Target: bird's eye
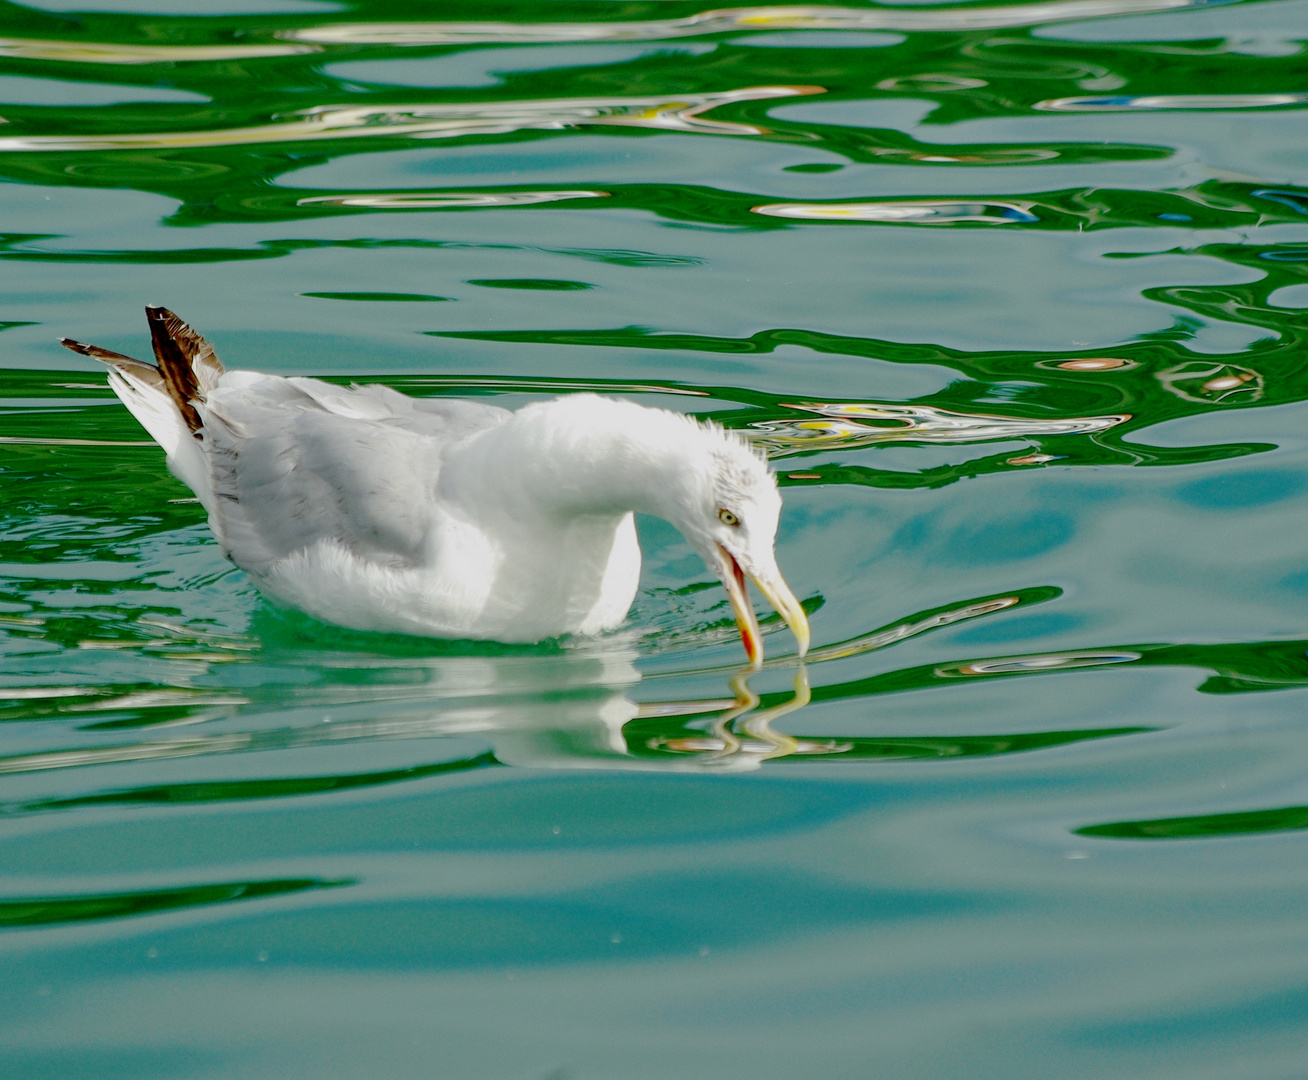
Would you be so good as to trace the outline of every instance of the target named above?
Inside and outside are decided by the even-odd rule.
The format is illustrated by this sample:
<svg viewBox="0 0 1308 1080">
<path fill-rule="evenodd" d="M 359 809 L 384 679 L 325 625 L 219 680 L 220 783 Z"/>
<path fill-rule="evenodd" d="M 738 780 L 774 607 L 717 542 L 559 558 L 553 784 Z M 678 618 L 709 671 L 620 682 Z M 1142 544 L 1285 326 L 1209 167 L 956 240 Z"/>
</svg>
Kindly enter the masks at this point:
<svg viewBox="0 0 1308 1080">
<path fill-rule="evenodd" d="M 724 524 L 734 527 L 740 524 L 739 518 L 730 511 L 724 508 L 718 509 L 718 517 Z"/>
</svg>

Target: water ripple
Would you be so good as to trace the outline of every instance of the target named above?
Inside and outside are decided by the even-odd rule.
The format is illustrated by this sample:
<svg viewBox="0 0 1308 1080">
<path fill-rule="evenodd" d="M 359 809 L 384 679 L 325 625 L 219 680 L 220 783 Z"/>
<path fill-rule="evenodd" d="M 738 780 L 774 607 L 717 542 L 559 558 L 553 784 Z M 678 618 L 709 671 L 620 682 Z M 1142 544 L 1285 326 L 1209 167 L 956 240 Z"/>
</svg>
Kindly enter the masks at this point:
<svg viewBox="0 0 1308 1080">
<path fill-rule="evenodd" d="M 344 23 L 285 31 L 278 35 L 285 40 L 323 45 L 385 44 L 411 46 L 492 43 L 545 43 L 599 41 L 654 40 L 743 31 L 828 30 L 958 31 L 1012 28 L 1078 20 L 1206 6 L 1202 0 L 1055 0 L 1043 3 L 949 9 L 864 9 L 829 6 L 783 6 L 716 9 L 677 19 L 622 22 L 526 23 L 492 22 L 402 22 Z"/>
<path fill-rule="evenodd" d="M 1260 373 L 1247 367 L 1219 361 L 1198 360 L 1186 362 L 1156 374 L 1157 378 L 1168 391 L 1187 401 L 1220 404 L 1256 402 L 1265 395 L 1265 379 Z"/>
<path fill-rule="evenodd" d="M 937 667 L 934 672 L 942 678 L 1020 674 L 1068 670 L 1136 662 L 1144 655 L 1134 651 L 1112 651 L 1094 650 L 986 659 Z"/>
<path fill-rule="evenodd" d="M 559 99 L 555 100 L 359 106 L 320 105 L 294 114 L 298 119 L 271 124 L 221 130 L 89 135 L 18 136 L 0 139 L 0 152 L 45 151 L 96 151 L 124 149 L 208 147 L 368 137 L 450 138 L 459 136 L 504 134 L 527 129 L 561 129 L 579 126 L 622 126 L 725 135 L 759 135 L 767 130 L 756 125 L 708 118 L 703 113 L 728 103 L 823 93 L 823 88 L 810 86 L 758 86 L 722 92 L 668 96 Z"/>
<path fill-rule="evenodd" d="M 1088 96 L 1051 99 L 1036 103 L 1033 108 L 1047 111 L 1086 112 L 1262 109 L 1308 104 L 1308 93 L 1267 93 L 1263 94 L 1190 94 L 1134 96 Z"/>
<path fill-rule="evenodd" d="M 951 224 L 963 222 L 1002 224 L 1038 221 L 1030 211 L 1034 203 L 915 200 L 847 203 L 778 203 L 752 207 L 752 212 L 767 216 L 802 220 L 833 221 L 883 222 L 899 224 Z"/>
<path fill-rule="evenodd" d="M 450 192 L 358 193 L 307 197 L 297 200 L 296 206 L 319 205 L 375 209 L 458 209 L 521 206 L 576 199 L 607 197 L 608 192 L 583 190 L 559 191 L 474 192 Z"/>
<path fill-rule="evenodd" d="M 60 62 L 106 64 L 143 64 L 206 61 L 225 61 L 298 55 L 322 51 L 319 46 L 309 44 L 179 45 L 174 46 L 99 42 L 65 41 L 5 37 L 0 39 L 0 56 L 9 59 L 29 59 Z"/>
<path fill-rule="evenodd" d="M 819 415 L 823 419 L 758 421 L 751 425 L 750 440 L 766 448 L 773 457 L 818 450 L 847 449 L 892 442 L 937 443 L 959 443 L 1038 436 L 1099 433 L 1131 419 L 1129 414 L 1071 418 L 1044 419 L 963 413 L 925 405 L 868 403 L 789 404 L 785 407 Z"/>
</svg>

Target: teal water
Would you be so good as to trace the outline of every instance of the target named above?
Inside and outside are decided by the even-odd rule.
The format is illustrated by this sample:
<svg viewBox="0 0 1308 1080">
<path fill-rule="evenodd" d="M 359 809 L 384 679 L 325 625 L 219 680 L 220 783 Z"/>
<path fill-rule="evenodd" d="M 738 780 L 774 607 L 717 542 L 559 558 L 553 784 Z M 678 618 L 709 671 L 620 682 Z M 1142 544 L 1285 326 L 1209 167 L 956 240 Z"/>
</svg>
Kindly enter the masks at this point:
<svg viewBox="0 0 1308 1080">
<path fill-rule="evenodd" d="M 678 0 L 425 4 L 388 0 L 36 0 L 0 5 L 0 939 L 0 1077 L 403 1077 L 1300 1078 L 1308 1016 L 1308 781 L 1308 426 L 1308 85 L 1306 0 L 1118 0 L 708 9 Z M 746 679 L 724 592 L 669 525 L 642 520 L 645 574 L 628 626 L 602 639 L 515 647 L 383 637 L 338 630 L 272 607 L 219 554 L 198 508 L 92 365 L 56 346 L 65 335 L 142 356 L 145 302 L 167 304 L 213 341 L 227 365 L 385 383 L 416 395 L 484 395 L 507 405 L 588 388 L 719 419 L 770 450 L 785 493 L 778 559 L 813 623 L 814 654 L 801 671 L 785 627 L 766 620 L 768 664 Z"/>
</svg>

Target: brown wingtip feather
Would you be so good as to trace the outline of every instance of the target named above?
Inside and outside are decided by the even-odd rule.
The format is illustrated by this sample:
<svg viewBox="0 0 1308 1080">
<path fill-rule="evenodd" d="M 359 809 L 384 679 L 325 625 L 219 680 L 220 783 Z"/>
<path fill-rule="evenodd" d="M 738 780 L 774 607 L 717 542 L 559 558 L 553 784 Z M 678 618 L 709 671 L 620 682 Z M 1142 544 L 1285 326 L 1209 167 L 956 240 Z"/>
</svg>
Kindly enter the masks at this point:
<svg viewBox="0 0 1308 1080">
<path fill-rule="evenodd" d="M 116 352 L 68 338 L 60 338 L 58 343 L 79 354 L 93 358 L 105 363 L 126 374 L 130 374 L 149 385 L 162 388 L 163 380 L 158 369 L 149 364 Z"/>
<path fill-rule="evenodd" d="M 212 344 L 169 309 L 156 305 L 147 306 L 147 316 L 152 322 L 161 325 L 175 342 L 190 366 L 199 388 L 201 396 L 216 388 L 225 369 L 218 359 Z"/>
<path fill-rule="evenodd" d="M 204 401 L 207 393 L 216 387 L 224 369 L 218 360 L 211 344 L 168 309 L 157 305 L 146 305 L 146 311 L 157 367 L 112 351 L 67 338 L 58 339 L 63 346 L 82 355 L 92 357 L 167 393 L 179 411 L 190 430 L 197 435 L 204 423 L 193 403 Z"/>
<path fill-rule="evenodd" d="M 109 351 L 100 349 L 99 347 L 80 342 L 74 339 L 64 337 L 58 339 L 59 343 L 65 347 L 80 354 L 94 357 L 98 359 L 102 358 L 99 354 L 104 354 L 109 355 Z M 116 357 L 119 354 L 111 354 Z"/>
<path fill-rule="evenodd" d="M 151 334 L 153 349 L 166 390 L 179 410 L 189 429 L 196 434 L 204 423 L 192 402 L 204 400 L 205 389 L 212 389 L 223 369 L 214 355 L 212 346 L 172 312 L 160 306 L 147 306 L 145 310 Z"/>
</svg>

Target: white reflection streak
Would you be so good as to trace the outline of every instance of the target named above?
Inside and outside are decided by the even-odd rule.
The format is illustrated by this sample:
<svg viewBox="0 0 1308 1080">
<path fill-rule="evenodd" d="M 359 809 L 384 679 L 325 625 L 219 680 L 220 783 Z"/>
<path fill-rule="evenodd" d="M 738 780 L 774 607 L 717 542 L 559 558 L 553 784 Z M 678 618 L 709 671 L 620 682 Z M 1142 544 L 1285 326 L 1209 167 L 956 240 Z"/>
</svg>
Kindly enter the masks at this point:
<svg viewBox="0 0 1308 1080">
<path fill-rule="evenodd" d="M 942 677 L 961 677 L 1016 674 L 1098 667 L 1134 662 L 1143 658 L 1141 653 L 1124 651 L 1094 651 L 1041 654 L 1015 657 L 993 658 L 960 664 L 942 666 L 935 669 L 935 675 Z"/>
<path fill-rule="evenodd" d="M 0 57 L 6 58 L 106 64 L 141 64 L 170 62 L 253 59 L 321 52 L 317 45 L 273 44 L 194 46 L 167 46 L 46 40 L 0 37 Z"/>
<path fill-rule="evenodd" d="M 937 200 L 916 200 L 854 203 L 786 203 L 761 205 L 750 209 L 760 215 L 798 220 L 875 222 L 905 224 L 950 224 L 960 222 L 1003 224 L 1038 221 L 1037 217 L 1029 211 L 1034 204 L 1029 202 L 986 203 Z"/>
<path fill-rule="evenodd" d="M 281 39 L 323 45 L 386 44 L 404 46 L 449 45 L 489 43 L 540 43 L 655 40 L 744 31 L 885 29 L 908 31 L 948 31 L 1009 28 L 1201 6 L 1202 0 L 1054 0 L 1050 2 L 997 7 L 938 10 L 880 8 L 872 10 L 831 6 L 782 6 L 715 9 L 678 19 L 614 22 L 557 23 L 448 22 L 341 23 L 281 32 Z"/>
<path fill-rule="evenodd" d="M 1092 96 L 1051 99 L 1037 103 L 1032 107 L 1046 111 L 1083 112 L 1201 110 L 1229 110 L 1283 107 L 1308 104 L 1308 93 L 1270 93 L 1260 94 L 1168 95 L 1144 96 Z"/>
<path fill-rule="evenodd" d="M 788 404 L 788 408 L 819 414 L 824 419 L 760 421 L 752 424 L 748 437 L 775 457 L 812 450 L 847 449 L 890 442 L 957 443 L 1047 435 L 1098 433 L 1130 419 L 1130 414 L 1044 420 L 983 414 L 966 414 L 923 405 L 896 405 L 872 403 L 848 403 L 840 404 Z M 884 426 L 858 422 L 859 420 L 880 421 Z"/>
<path fill-rule="evenodd" d="M 495 709 L 454 709 L 434 717 L 392 719 L 325 724 L 309 728 L 207 735 L 194 735 L 126 744 L 0 757 L 0 775 L 56 769 L 249 751 L 283 750 L 296 747 L 319 746 L 343 742 L 436 737 L 491 729 Z"/>
<path fill-rule="evenodd" d="M 0 691 L 0 701 L 39 700 L 68 697 L 81 697 L 93 692 L 80 687 L 7 687 Z"/>
<path fill-rule="evenodd" d="M 158 690 L 131 693 L 117 697 L 79 705 L 75 704 L 66 707 L 68 712 L 105 712 L 129 709 L 188 706 L 192 707 L 247 704 L 249 699 L 238 695 L 217 693 L 209 694 L 178 690 Z"/>
<path fill-rule="evenodd" d="M 307 197 L 297 200 L 297 206 L 320 205 L 376 209 L 453 209 L 533 205 L 566 200 L 608 197 L 608 192 L 576 190 L 572 191 L 535 191 L 500 193 L 456 192 L 394 193 L 361 193 Z"/>
<path fill-rule="evenodd" d="M 992 614 L 1019 605 L 1021 597 L 1011 596 L 975 603 L 937 613 L 920 620 L 900 623 L 874 633 L 811 651 L 806 659 L 810 663 L 846 658 L 887 647 L 914 636 L 963 621 Z"/>
<path fill-rule="evenodd" d="M 249 749 L 254 736 L 247 734 L 213 735 L 134 744 L 93 748 L 82 750 L 65 750 L 17 756 L 0 759 L 0 775 L 51 770 L 51 769 L 185 757 Z"/>
<path fill-rule="evenodd" d="M 675 131 L 735 135 L 762 135 L 766 130 L 750 124 L 710 119 L 701 114 L 726 103 L 823 93 L 823 88 L 808 86 L 762 86 L 715 93 L 654 97 L 627 97 L 359 107 L 321 106 L 296 113 L 297 119 L 271 124 L 223 130 L 81 136 L 32 136 L 0 138 L 0 152 L 45 151 L 93 151 L 152 148 L 163 149 L 327 140 L 366 137 L 452 138 L 461 136 L 503 134 L 526 129 L 562 129 L 579 126 L 631 126 Z"/>
</svg>

